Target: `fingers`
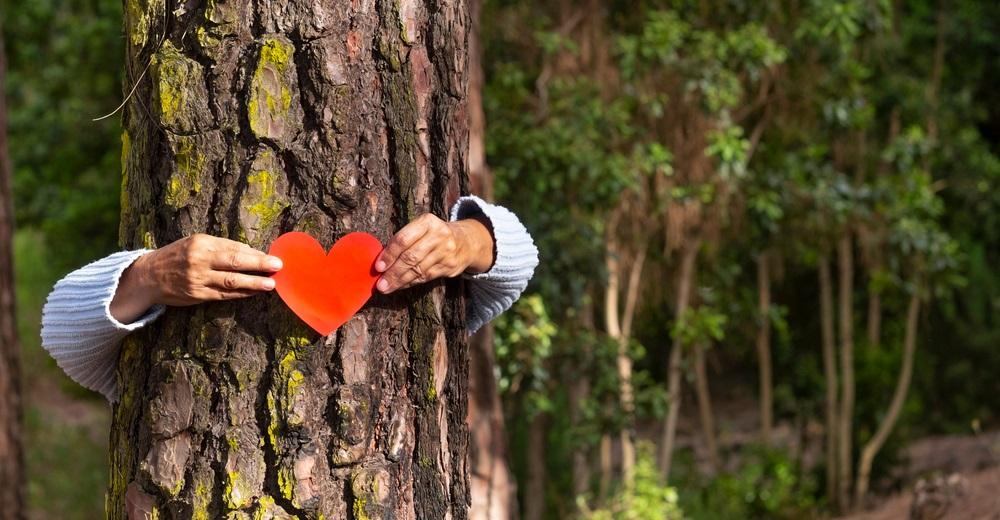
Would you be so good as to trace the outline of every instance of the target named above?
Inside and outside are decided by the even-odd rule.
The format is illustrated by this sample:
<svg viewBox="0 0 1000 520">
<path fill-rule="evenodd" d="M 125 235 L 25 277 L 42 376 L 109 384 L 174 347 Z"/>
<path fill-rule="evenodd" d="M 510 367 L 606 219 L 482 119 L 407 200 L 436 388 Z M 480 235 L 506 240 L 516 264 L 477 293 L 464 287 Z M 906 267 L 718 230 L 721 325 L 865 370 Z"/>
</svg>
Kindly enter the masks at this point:
<svg viewBox="0 0 1000 520">
<path fill-rule="evenodd" d="M 220 292 L 250 292 L 269 291 L 275 289 L 275 279 L 267 277 L 257 276 L 234 272 L 213 271 L 210 275 L 206 285 L 209 290 Z"/>
<path fill-rule="evenodd" d="M 377 284 L 377 288 L 384 293 L 388 293 L 430 281 L 442 276 L 444 268 L 441 254 L 426 255 L 422 258 L 412 263 L 408 261 L 408 253 L 414 249 L 410 249 L 403 253 L 394 265 L 383 276 Z"/>
<path fill-rule="evenodd" d="M 430 268 L 437 264 L 442 256 L 436 249 L 437 241 L 427 233 L 422 239 L 407 249 L 398 254 L 394 261 L 385 271 L 377 284 L 377 288 L 385 294 L 413 283 L 422 283 L 430 280 Z"/>
<path fill-rule="evenodd" d="M 402 228 L 393 238 L 383 251 L 375 264 L 375 269 L 380 272 L 384 272 L 390 269 L 402 253 L 418 243 L 427 233 L 434 219 L 433 215 L 427 214 L 416 219 Z"/>
<path fill-rule="evenodd" d="M 209 301 L 228 300 L 243 298 L 273 290 L 275 286 L 275 282 L 272 278 L 225 271 L 210 271 L 197 275 L 191 275 L 173 288 L 167 295 L 167 299 L 164 303 L 168 305 L 185 306 Z"/>
<path fill-rule="evenodd" d="M 259 294 L 257 291 L 213 291 L 209 297 L 213 300 L 232 300 L 245 298 Z"/>
<path fill-rule="evenodd" d="M 279 258 L 270 256 L 243 243 L 225 239 L 212 237 L 211 241 L 205 245 L 211 252 L 209 267 L 212 269 L 228 271 L 261 272 L 276 272 L 282 268 L 282 263 Z"/>
<path fill-rule="evenodd" d="M 209 265 L 212 269 L 223 271 L 252 272 L 275 272 L 281 269 L 282 263 L 280 259 L 250 248 L 232 248 L 214 253 L 211 258 Z"/>
</svg>

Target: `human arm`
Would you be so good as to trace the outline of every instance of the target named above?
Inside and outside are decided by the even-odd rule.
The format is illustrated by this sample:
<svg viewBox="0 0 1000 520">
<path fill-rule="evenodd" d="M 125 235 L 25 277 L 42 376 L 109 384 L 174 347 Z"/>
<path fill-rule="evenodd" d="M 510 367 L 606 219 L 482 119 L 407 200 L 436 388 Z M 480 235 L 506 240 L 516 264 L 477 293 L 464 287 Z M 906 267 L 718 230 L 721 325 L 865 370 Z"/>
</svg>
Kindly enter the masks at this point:
<svg viewBox="0 0 1000 520">
<path fill-rule="evenodd" d="M 381 292 L 390 292 L 443 276 L 464 276 L 469 280 L 467 309 L 468 329 L 474 332 L 510 307 L 518 299 L 530 280 L 538 263 L 538 252 L 530 235 L 515 214 L 501 206 L 490 204 L 475 196 L 460 198 L 452 208 L 450 223 L 444 223 L 432 216 L 425 215 L 402 229 L 390 242 L 376 264 L 376 270 L 384 273 L 377 287 Z M 461 223 L 466 229 L 456 228 Z"/>
<path fill-rule="evenodd" d="M 111 402 L 117 399 L 115 368 L 122 338 L 150 323 L 160 316 L 167 305 L 189 305 L 203 301 L 238 298 L 273 288 L 273 280 L 243 271 L 276 271 L 268 262 L 273 259 L 240 243 L 202 235 L 194 235 L 154 251 L 146 249 L 116 253 L 74 271 L 55 284 L 43 309 L 41 334 L 43 346 L 70 377 L 83 386 L 101 393 Z"/>
</svg>

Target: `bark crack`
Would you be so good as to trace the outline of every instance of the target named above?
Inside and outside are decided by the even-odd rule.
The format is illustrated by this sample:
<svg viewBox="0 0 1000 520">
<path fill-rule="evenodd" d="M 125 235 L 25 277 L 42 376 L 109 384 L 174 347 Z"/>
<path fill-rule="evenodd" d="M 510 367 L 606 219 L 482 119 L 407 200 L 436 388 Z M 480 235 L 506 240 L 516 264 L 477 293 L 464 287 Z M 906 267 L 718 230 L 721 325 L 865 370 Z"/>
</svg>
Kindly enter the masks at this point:
<svg viewBox="0 0 1000 520">
<path fill-rule="evenodd" d="M 265 466 L 264 492 L 273 499 L 275 503 L 286 511 L 300 518 L 307 518 L 306 511 L 294 505 L 293 501 L 286 497 L 279 486 L 279 470 L 282 466 L 282 461 L 278 453 L 278 447 L 274 445 L 270 433 L 274 427 L 271 423 L 279 421 L 279 417 L 270 415 L 275 411 L 269 409 L 268 395 L 274 385 L 277 358 L 276 345 L 270 344 L 265 349 L 268 369 L 264 372 L 257 390 L 257 396 L 254 408 L 258 432 L 263 440 L 263 451 Z M 295 442 L 300 448 L 303 443 L 296 432 L 287 431 L 287 426 L 283 424 L 276 427 L 285 434 L 283 438 L 290 443 Z"/>
</svg>

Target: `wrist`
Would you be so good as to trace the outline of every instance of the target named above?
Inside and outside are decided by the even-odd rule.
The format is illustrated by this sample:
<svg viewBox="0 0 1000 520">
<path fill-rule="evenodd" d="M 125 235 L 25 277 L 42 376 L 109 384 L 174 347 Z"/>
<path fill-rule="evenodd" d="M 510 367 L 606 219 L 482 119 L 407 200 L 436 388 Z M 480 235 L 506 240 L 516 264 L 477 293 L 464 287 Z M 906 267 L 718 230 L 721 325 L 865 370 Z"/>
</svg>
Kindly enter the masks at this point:
<svg viewBox="0 0 1000 520">
<path fill-rule="evenodd" d="M 482 273 L 491 269 L 494 261 L 494 240 L 492 234 L 487 225 L 476 218 L 468 218 L 452 222 L 459 233 L 461 247 L 464 254 L 464 272 L 472 274 Z"/>
<path fill-rule="evenodd" d="M 161 302 L 160 294 L 151 274 L 150 266 L 156 252 L 155 250 L 138 257 L 133 263 L 123 274 L 121 283 L 126 285 L 132 299 L 141 304 L 141 306 L 147 309 Z"/>
<path fill-rule="evenodd" d="M 130 324 L 148 312 L 157 302 L 156 292 L 149 289 L 150 285 L 147 273 L 148 253 L 134 260 L 121 274 L 108 310 L 112 318 L 123 324 Z"/>
</svg>

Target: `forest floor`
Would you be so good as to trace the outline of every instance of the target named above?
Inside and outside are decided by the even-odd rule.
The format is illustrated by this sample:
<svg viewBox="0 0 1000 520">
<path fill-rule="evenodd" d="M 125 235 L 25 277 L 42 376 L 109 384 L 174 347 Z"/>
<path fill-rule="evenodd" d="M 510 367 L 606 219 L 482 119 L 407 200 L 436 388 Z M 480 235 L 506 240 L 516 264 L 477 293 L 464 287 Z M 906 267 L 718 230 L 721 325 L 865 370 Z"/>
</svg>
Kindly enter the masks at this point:
<svg viewBox="0 0 1000 520">
<path fill-rule="evenodd" d="M 1000 466 L 967 474 L 956 474 L 951 480 L 957 484 L 958 489 L 944 492 L 945 500 L 939 500 L 937 496 L 923 501 L 922 515 L 915 518 L 954 520 L 1000 519 Z M 844 517 L 838 520 L 887 520 L 908 519 L 915 499 L 922 494 L 909 490 L 883 499 L 871 510 Z"/>
<path fill-rule="evenodd" d="M 900 476 L 905 485 L 903 490 L 890 496 L 878 498 L 869 510 L 846 517 L 843 520 L 885 520 L 910 518 L 911 509 L 915 511 L 915 518 L 952 519 L 1000 519 L 1000 432 L 975 435 L 936 436 L 918 440 L 907 448 L 908 464 Z"/>
<path fill-rule="evenodd" d="M 28 393 L 28 444 L 30 519 L 65 518 L 98 518 L 102 513 L 107 471 L 106 449 L 110 420 L 109 407 L 101 400 L 72 390 L 73 386 L 54 370 L 35 371 Z M 914 500 L 920 500 L 926 515 L 919 518 L 966 519 L 1000 519 L 1000 431 L 974 435 L 935 436 L 918 440 L 907 447 L 904 464 L 893 477 L 901 483 L 901 490 L 890 495 L 874 497 L 866 510 L 838 520 L 884 520 L 907 519 Z M 716 403 L 720 449 L 726 454 L 727 470 L 734 470 L 740 463 L 741 449 L 757 442 L 757 403 L 738 399 L 726 399 Z M 802 456 L 808 464 L 818 464 L 822 455 L 819 425 L 806 425 L 800 429 L 783 422 L 774 429 L 775 441 Z M 699 471 L 707 471 L 707 459 L 701 438 L 696 408 L 692 402 L 683 412 L 678 434 L 678 448 L 688 452 Z M 660 425 L 650 424 L 639 435 L 649 440 L 657 439 Z M 929 484 L 920 490 L 916 489 L 921 479 L 928 479 Z"/>
<path fill-rule="evenodd" d="M 905 448 L 901 458 L 902 462 L 885 481 L 872 483 L 874 487 L 886 490 L 884 494 L 875 494 L 863 510 L 837 520 L 909 520 L 911 508 L 916 500 L 919 519 L 1000 519 L 1000 430 L 976 434 L 932 436 L 918 439 Z M 758 441 L 759 415 L 757 402 L 743 394 L 713 396 L 714 411 L 717 419 L 718 444 L 728 472 L 734 470 L 741 464 L 740 454 Z M 781 421 L 773 431 L 774 444 L 785 447 L 793 456 L 802 457 L 804 468 L 817 467 L 822 461 L 822 424 L 794 425 Z M 701 432 L 696 403 L 684 401 L 678 429 L 678 450 L 689 450 L 696 468 L 704 474 L 709 471 L 708 458 Z M 660 424 L 649 424 L 640 429 L 639 437 L 653 441 L 658 435 Z"/>
</svg>

